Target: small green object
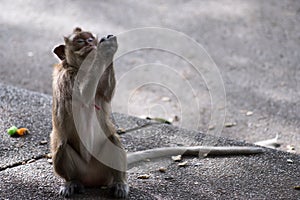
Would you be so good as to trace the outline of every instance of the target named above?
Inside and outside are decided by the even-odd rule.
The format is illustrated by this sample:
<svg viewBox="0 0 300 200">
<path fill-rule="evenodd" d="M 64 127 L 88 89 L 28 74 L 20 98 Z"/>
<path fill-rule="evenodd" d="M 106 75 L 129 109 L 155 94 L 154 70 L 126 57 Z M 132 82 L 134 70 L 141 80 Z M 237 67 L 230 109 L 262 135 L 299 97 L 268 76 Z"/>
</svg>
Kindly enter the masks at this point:
<svg viewBox="0 0 300 200">
<path fill-rule="evenodd" d="M 15 126 L 10 127 L 8 130 L 7 128 L 7 133 L 11 136 L 15 134 L 17 132 L 18 128 Z"/>
</svg>

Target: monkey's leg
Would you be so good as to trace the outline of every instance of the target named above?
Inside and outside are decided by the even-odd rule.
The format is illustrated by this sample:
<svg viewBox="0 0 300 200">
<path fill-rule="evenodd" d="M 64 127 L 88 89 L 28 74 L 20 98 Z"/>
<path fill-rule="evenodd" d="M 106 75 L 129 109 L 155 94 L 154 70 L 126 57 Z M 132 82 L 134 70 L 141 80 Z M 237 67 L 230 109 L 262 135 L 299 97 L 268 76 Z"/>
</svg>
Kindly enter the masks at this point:
<svg viewBox="0 0 300 200">
<path fill-rule="evenodd" d="M 86 164 L 74 149 L 69 145 L 65 143 L 66 144 L 61 144 L 58 148 L 56 152 L 54 152 L 53 159 L 53 164 L 55 172 L 66 180 L 64 186 L 61 186 L 59 193 L 61 195 L 64 197 L 70 197 L 72 194 L 77 193 L 82 193 L 84 189 L 83 185 L 77 180 L 77 177 L 82 175 L 85 172 L 82 170 L 87 168 Z"/>
<path fill-rule="evenodd" d="M 119 198 L 126 198 L 129 192 L 129 188 L 127 182 L 127 175 L 126 171 L 121 171 L 114 169 L 112 169 L 113 179 L 114 177 L 113 183 L 110 188 L 111 188 L 111 191 L 114 197 Z M 118 137 L 114 134 L 115 135 L 111 135 L 109 138 L 111 141 L 113 143 L 118 146 L 118 147 L 123 148 L 121 143 Z M 126 160 L 122 160 L 119 162 L 122 162 L 121 165 L 127 165 L 127 161 Z M 125 151 L 124 152 L 125 154 Z"/>
</svg>

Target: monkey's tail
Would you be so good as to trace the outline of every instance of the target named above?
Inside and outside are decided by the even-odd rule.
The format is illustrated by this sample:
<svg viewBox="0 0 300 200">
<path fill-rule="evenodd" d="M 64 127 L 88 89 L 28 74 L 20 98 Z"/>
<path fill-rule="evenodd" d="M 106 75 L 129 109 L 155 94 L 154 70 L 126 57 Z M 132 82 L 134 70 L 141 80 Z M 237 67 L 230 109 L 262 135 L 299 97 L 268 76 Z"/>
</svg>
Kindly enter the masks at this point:
<svg viewBox="0 0 300 200">
<path fill-rule="evenodd" d="M 127 155 L 127 161 L 129 165 L 142 160 L 149 159 L 157 158 L 161 157 L 179 155 L 197 156 L 218 155 L 218 156 L 225 155 L 239 155 L 254 154 L 263 152 L 263 149 L 259 147 L 243 146 L 194 146 L 192 147 L 168 147 L 158 148 L 141 151 L 129 153 Z"/>
</svg>

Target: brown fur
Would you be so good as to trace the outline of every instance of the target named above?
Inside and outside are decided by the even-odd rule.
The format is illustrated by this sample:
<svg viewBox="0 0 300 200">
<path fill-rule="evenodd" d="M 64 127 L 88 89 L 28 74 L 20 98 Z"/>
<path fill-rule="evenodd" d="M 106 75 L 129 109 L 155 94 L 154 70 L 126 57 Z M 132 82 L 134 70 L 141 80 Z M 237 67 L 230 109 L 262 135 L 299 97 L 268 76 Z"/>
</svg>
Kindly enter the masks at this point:
<svg viewBox="0 0 300 200">
<path fill-rule="evenodd" d="M 90 32 L 83 32 L 80 28 L 76 28 L 70 36 L 65 38 L 65 45 L 61 45 L 54 49 L 54 53 L 63 61 L 54 67 L 53 78 L 53 96 L 52 119 L 53 129 L 51 135 L 51 150 L 53 158 L 53 164 L 55 172 L 66 181 L 66 185 L 60 189 L 60 194 L 66 197 L 70 196 L 73 192 L 80 192 L 82 185 L 91 186 L 112 185 L 113 192 L 115 197 L 126 197 L 128 192 L 127 180 L 126 173 L 111 168 L 103 164 L 90 154 L 83 145 L 79 137 L 74 123 L 72 107 L 72 94 L 74 85 L 74 81 L 82 63 L 89 53 L 93 51 L 100 51 L 95 49 L 99 46 L 98 41 Z M 97 113 L 100 126 L 111 142 L 121 148 L 123 148 L 115 132 L 114 127 L 109 118 L 111 112 L 110 107 L 110 102 L 112 98 L 115 86 L 115 81 L 113 64 L 110 64 L 108 68 L 103 73 L 99 81 L 95 97 L 95 104 L 101 108 Z"/>
</svg>

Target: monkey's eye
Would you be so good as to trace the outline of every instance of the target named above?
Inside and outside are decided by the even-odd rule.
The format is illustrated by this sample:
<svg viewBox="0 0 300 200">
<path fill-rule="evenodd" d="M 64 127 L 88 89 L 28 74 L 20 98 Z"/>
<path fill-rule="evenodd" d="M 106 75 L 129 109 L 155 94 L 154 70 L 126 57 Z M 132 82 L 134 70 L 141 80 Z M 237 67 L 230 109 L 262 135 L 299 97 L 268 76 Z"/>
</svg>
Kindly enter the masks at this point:
<svg viewBox="0 0 300 200">
<path fill-rule="evenodd" d="M 89 38 L 88 37 L 87 42 L 93 42 L 94 40 L 94 38 Z"/>
<path fill-rule="evenodd" d="M 81 45 L 85 43 L 85 42 L 83 39 L 79 39 L 75 42 L 77 42 L 77 44 Z"/>
</svg>

